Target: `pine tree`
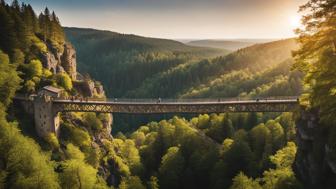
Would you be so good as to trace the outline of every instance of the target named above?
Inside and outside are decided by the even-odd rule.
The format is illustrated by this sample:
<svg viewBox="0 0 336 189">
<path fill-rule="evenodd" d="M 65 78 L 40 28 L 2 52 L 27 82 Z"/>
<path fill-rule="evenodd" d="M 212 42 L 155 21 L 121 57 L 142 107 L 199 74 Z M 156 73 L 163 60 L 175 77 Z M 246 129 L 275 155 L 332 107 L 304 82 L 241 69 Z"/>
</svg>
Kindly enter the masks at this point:
<svg viewBox="0 0 336 189">
<path fill-rule="evenodd" d="M 10 16 L 6 10 L 6 8 L 2 6 L 0 6 L 0 49 L 2 49 L 4 52 L 9 54 L 15 48 L 19 45 L 14 26 L 15 23 L 11 16 Z"/>
<path fill-rule="evenodd" d="M 306 74 L 305 80 L 306 88 L 309 88 L 308 93 L 303 97 L 307 97 L 307 105 L 313 108 L 318 108 L 320 111 L 322 121 L 331 125 L 336 123 L 336 111 L 334 111 L 336 104 L 335 95 L 336 97 L 336 67 L 334 64 L 336 60 L 336 20 L 335 1 L 327 0 L 310 0 L 308 3 L 301 7 L 302 12 L 306 13 L 302 20 L 305 27 L 304 29 L 298 29 L 297 32 L 300 36 L 298 41 L 300 42 L 301 48 L 294 53 L 296 62 L 295 67 Z"/>
<path fill-rule="evenodd" d="M 43 39 L 46 43 L 47 39 L 50 39 L 51 34 L 49 33 L 51 33 L 50 28 L 51 28 L 50 13 L 49 9 L 46 7 L 44 11 L 44 14 L 41 13 L 39 16 L 39 20 L 41 31 L 43 38 Z"/>
<path fill-rule="evenodd" d="M 15 10 L 20 11 L 20 6 L 18 0 L 13 0 L 12 5 L 11 5 Z"/>
</svg>

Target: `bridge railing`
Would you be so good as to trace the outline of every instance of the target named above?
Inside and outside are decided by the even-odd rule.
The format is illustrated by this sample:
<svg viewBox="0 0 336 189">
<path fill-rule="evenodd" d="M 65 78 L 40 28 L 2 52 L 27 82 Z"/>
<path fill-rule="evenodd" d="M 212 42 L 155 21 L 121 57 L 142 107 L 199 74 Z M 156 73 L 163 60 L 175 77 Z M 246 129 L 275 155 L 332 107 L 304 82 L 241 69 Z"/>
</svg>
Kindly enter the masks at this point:
<svg viewBox="0 0 336 189">
<path fill-rule="evenodd" d="M 137 99 L 133 98 L 83 98 L 79 97 L 57 98 L 53 99 L 56 100 L 61 100 L 80 101 L 84 102 L 88 101 L 93 102 L 91 101 L 104 102 L 115 102 L 124 103 L 122 102 L 129 103 L 159 103 L 157 102 L 166 103 L 179 103 L 200 102 L 220 102 L 241 101 L 264 101 L 279 100 L 283 101 L 284 100 L 296 100 L 300 97 L 296 96 L 278 96 L 274 97 L 257 97 L 253 98 L 247 97 L 222 98 L 204 98 L 182 99 L 176 99 L 154 98 L 141 98 Z"/>
</svg>

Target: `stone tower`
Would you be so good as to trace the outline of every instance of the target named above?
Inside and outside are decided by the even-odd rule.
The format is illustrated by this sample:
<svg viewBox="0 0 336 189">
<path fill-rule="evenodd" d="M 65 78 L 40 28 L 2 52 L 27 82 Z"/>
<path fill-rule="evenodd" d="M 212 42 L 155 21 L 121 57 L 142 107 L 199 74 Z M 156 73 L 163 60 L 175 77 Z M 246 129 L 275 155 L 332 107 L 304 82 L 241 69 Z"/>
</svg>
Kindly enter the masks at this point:
<svg viewBox="0 0 336 189">
<path fill-rule="evenodd" d="M 52 101 L 53 98 L 55 98 L 59 97 L 61 90 L 57 88 L 51 86 L 47 86 L 38 92 L 38 94 L 34 99 L 34 111 L 35 127 L 37 132 L 40 137 L 45 137 L 49 135 L 47 134 L 54 133 L 55 133 L 57 137 L 59 132 L 59 128 L 60 124 L 59 117 L 57 112 L 53 110 Z"/>
</svg>

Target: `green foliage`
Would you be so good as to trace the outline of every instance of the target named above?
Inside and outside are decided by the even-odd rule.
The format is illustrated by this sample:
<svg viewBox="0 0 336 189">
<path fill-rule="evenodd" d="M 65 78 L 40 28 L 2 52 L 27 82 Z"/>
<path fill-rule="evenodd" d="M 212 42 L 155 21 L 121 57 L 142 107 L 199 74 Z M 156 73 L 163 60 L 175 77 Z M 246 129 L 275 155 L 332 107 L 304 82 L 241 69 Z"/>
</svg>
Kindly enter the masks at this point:
<svg viewBox="0 0 336 189">
<path fill-rule="evenodd" d="M 85 157 L 83 153 L 79 150 L 79 148 L 70 143 L 66 146 L 66 154 L 69 160 L 70 159 L 76 160 L 83 161 Z"/>
<path fill-rule="evenodd" d="M 91 143 L 91 139 L 88 133 L 81 129 L 76 127 L 70 123 L 69 123 L 66 122 L 61 125 L 61 139 L 72 143 L 76 145 L 76 146 L 85 147 L 90 145 Z"/>
<path fill-rule="evenodd" d="M 59 73 L 61 74 L 57 74 L 55 75 L 55 79 L 57 83 L 57 85 L 58 85 L 62 87 L 66 90 L 70 91 L 72 89 L 73 85 L 72 86 L 72 81 L 68 74 L 64 73 Z"/>
<path fill-rule="evenodd" d="M 52 149 L 59 149 L 60 147 L 60 145 L 58 139 L 54 133 L 50 133 L 46 138 L 47 143 L 48 142 Z"/>
<path fill-rule="evenodd" d="M 3 110 L 1 110 L 0 125 L 0 152 L 1 156 L 0 165 L 1 172 L 0 173 L 0 180 L 4 181 L 6 182 L 0 182 L 0 185 L 4 185 L 6 189 L 7 188 L 60 188 L 58 182 L 57 176 L 54 171 L 52 164 L 49 160 L 49 157 L 42 153 L 40 147 L 32 139 L 23 136 L 17 128 L 17 125 L 14 123 L 8 123 L 5 119 L 5 114 Z"/>
<path fill-rule="evenodd" d="M 106 88 L 107 95 L 110 97 L 120 97 L 124 96 L 135 97 L 140 97 L 140 93 L 150 93 L 146 97 L 154 97 L 163 96 L 160 90 L 164 84 L 155 90 L 141 91 L 132 92 L 146 82 L 154 79 L 160 75 L 177 67 L 193 63 L 201 58 L 214 57 L 214 56 L 226 54 L 228 52 L 221 50 L 208 48 L 192 47 L 176 41 L 171 40 L 148 38 L 138 36 L 121 34 L 112 32 L 88 29 L 70 28 L 65 28 L 66 35 L 69 40 L 77 49 L 78 66 L 83 72 L 87 72 L 93 77 L 102 82 L 103 86 L 115 86 L 112 88 Z M 174 91 L 168 91 L 168 88 L 173 89 L 170 82 L 166 89 L 171 95 Z M 96 56 L 90 56 L 93 52 Z M 189 77 L 189 81 L 193 78 Z"/>
<path fill-rule="evenodd" d="M 97 176 L 97 170 L 85 162 L 85 155 L 81 152 L 79 148 L 70 143 L 66 147 L 66 152 L 67 160 L 60 163 L 61 168 L 60 179 L 62 188 L 94 188 L 96 187 L 101 188 L 105 188 L 105 183 L 99 180 Z"/>
<path fill-rule="evenodd" d="M 61 52 L 61 48 L 65 40 L 63 30 L 55 13 L 50 14 L 50 12 L 46 11 L 37 18 L 32 7 L 24 3 L 21 5 L 16 1 L 10 6 L 5 4 L 7 3 L 0 4 L 0 25 L 2 26 L 0 30 L 0 49 L 10 55 L 13 63 L 23 63 L 22 59 L 26 59 L 27 62 L 39 56 L 39 53 L 46 53 L 46 45 L 41 40 L 48 42 Z"/>
<path fill-rule="evenodd" d="M 144 186 L 139 178 L 140 177 L 134 176 L 130 176 L 132 177 L 123 178 L 123 181 L 122 179 L 120 186 L 119 184 L 119 189 L 145 189 L 146 187 Z"/>
<path fill-rule="evenodd" d="M 22 51 L 18 49 L 14 49 L 13 51 L 12 62 L 15 64 L 23 64 L 25 60 L 25 55 Z"/>
<path fill-rule="evenodd" d="M 7 55 L 5 54 L 0 50 L 0 101 L 4 106 L 8 106 L 11 102 L 11 100 L 14 96 L 16 91 L 20 88 L 20 84 L 21 80 L 19 77 L 15 66 L 9 63 L 9 59 Z"/>
<path fill-rule="evenodd" d="M 3 64 L 9 64 L 9 59 L 8 55 L 4 53 L 1 51 L 0 52 L 0 63 Z"/>
<path fill-rule="evenodd" d="M 291 142 L 288 142 L 286 147 L 285 147 L 282 149 L 277 151 L 277 153 L 273 156 L 270 157 L 272 163 L 275 164 L 277 169 L 286 168 L 290 168 L 293 163 L 295 159 L 296 151 L 296 147 L 295 143 Z"/>
<path fill-rule="evenodd" d="M 272 140 L 271 132 L 264 124 L 260 124 L 252 129 L 250 133 L 252 148 L 255 153 L 255 158 L 258 159 L 264 159 L 268 157 L 272 152 L 272 143 L 271 138 Z"/>
<path fill-rule="evenodd" d="M 296 82 L 300 83 L 300 76 L 294 73 L 290 73 L 291 55 L 290 49 L 296 49 L 295 40 L 284 40 L 275 42 L 253 46 L 230 54 L 226 56 L 221 57 L 210 60 L 203 60 L 191 63 L 187 63 L 180 65 L 161 73 L 157 74 L 151 80 L 147 79 L 138 88 L 133 90 L 130 95 L 136 95 L 142 97 L 178 97 L 189 98 L 202 97 L 206 98 L 213 97 L 217 98 L 243 96 L 244 92 L 251 96 L 284 95 L 282 96 L 300 94 L 301 87 L 295 83 Z M 287 82 L 286 86 L 280 85 L 274 89 L 270 87 L 251 93 L 257 88 L 264 84 L 271 87 L 278 78 L 282 78 L 282 83 L 286 83 L 286 80 L 291 80 L 295 82 Z"/>
<path fill-rule="evenodd" d="M 151 176 L 150 179 L 150 181 L 148 181 L 148 188 L 151 189 L 159 189 L 159 186 L 157 177 L 153 176 Z"/>
<path fill-rule="evenodd" d="M 96 116 L 96 113 L 92 113 L 92 112 L 90 113 L 84 113 L 83 116 L 83 122 L 86 127 L 91 129 L 95 131 L 100 131 L 103 127 L 102 121 Z"/>
<path fill-rule="evenodd" d="M 21 65 L 23 66 L 23 71 L 25 74 L 25 78 L 28 79 L 28 80 L 33 78 L 34 77 L 41 77 L 43 72 L 43 70 L 42 63 L 38 60 L 32 60 L 28 63 L 30 64 Z"/>
<path fill-rule="evenodd" d="M 288 142 L 286 147 L 278 151 L 275 155 L 270 157 L 271 161 L 276 165 L 276 169 L 271 169 L 267 171 L 264 172 L 262 180 L 264 182 L 263 187 L 263 188 L 268 189 L 278 189 L 301 188 L 301 186 L 297 180 L 296 179 L 291 167 L 295 159 L 296 149 L 296 145 L 292 142 Z"/>
<path fill-rule="evenodd" d="M 231 185 L 230 189 L 262 189 L 262 188 L 258 182 L 253 180 L 253 179 L 247 177 L 244 173 L 240 172 L 235 178 L 234 176 L 232 187 Z"/>
<path fill-rule="evenodd" d="M 174 117 L 169 120 L 164 120 L 157 123 L 153 122 L 141 127 L 136 131 L 119 139 L 114 139 L 115 147 L 119 148 L 120 156 L 126 161 L 127 165 L 131 164 L 128 159 L 133 156 L 142 163 L 144 170 L 140 172 L 133 172 L 149 185 L 148 181 L 153 175 L 157 176 L 158 181 L 160 188 L 227 188 L 231 186 L 232 180 L 239 172 L 243 172 L 247 175 L 246 179 L 242 177 L 236 180 L 237 188 L 241 179 L 254 184 L 251 185 L 259 188 L 264 185 L 258 181 L 247 177 L 262 177 L 265 170 L 271 170 L 274 152 L 281 149 L 285 146 L 286 139 L 284 134 L 293 122 L 291 114 L 273 115 L 274 120 L 270 119 L 272 116 L 265 114 L 258 115 L 258 122 L 262 123 L 251 128 L 249 122 L 241 122 L 242 117 L 248 118 L 249 114 L 205 114 L 190 119 L 189 121 L 182 118 Z M 127 142 L 130 149 L 134 150 L 134 155 L 125 155 L 124 149 Z M 231 135 L 225 135 L 226 124 L 232 126 Z M 210 130 L 217 127 L 222 129 L 218 129 L 219 135 L 215 135 L 207 132 Z M 284 148 L 283 156 L 289 156 L 293 157 L 294 151 L 290 152 Z M 284 127 L 279 123 L 283 123 L 287 127 Z M 136 154 L 138 149 L 140 157 Z M 275 156 L 278 160 L 280 155 Z M 263 123 L 264 119 L 268 123 Z M 241 127 L 246 129 L 236 129 Z"/>
<path fill-rule="evenodd" d="M 92 167 L 89 165 L 78 159 L 71 159 L 62 163 L 62 169 L 63 169 L 60 175 L 61 184 L 62 188 L 68 189 L 77 188 L 93 188 L 95 184 L 97 181 L 96 175 L 97 171 Z"/>
<path fill-rule="evenodd" d="M 271 162 L 276 165 L 276 169 L 271 169 L 264 171 L 262 178 L 258 178 L 254 180 L 249 178 L 242 173 L 238 174 L 233 180 L 233 185 L 232 183 L 231 189 L 240 188 L 245 189 L 245 188 L 280 189 L 298 189 L 302 188 L 301 184 L 297 181 L 291 167 L 294 161 L 296 152 L 296 145 L 292 142 L 288 142 L 285 147 L 277 151 L 275 155 L 270 156 Z"/>
<path fill-rule="evenodd" d="M 267 120 L 266 126 L 270 131 L 272 137 L 272 142 L 276 149 L 278 149 L 285 144 L 285 139 L 284 130 L 282 126 L 277 122 L 273 120 L 269 120 L 268 122 Z"/>
<path fill-rule="evenodd" d="M 318 108 L 321 115 L 321 121 L 328 125 L 335 125 L 335 113 L 334 108 L 336 104 L 335 97 L 336 80 L 335 79 L 336 67 L 333 65 L 336 59 L 335 52 L 335 27 L 336 20 L 334 19 L 335 9 L 334 11 L 335 4 L 333 1 L 323 0 L 311 0 L 301 7 L 301 11 L 303 12 L 304 16 L 302 20 L 304 27 L 303 29 L 298 29 L 299 38 L 298 40 L 301 46 L 299 50 L 294 53 L 295 57 L 295 67 L 305 74 L 305 87 L 307 88 L 305 98 L 303 104 L 310 108 Z"/>
<path fill-rule="evenodd" d="M 159 174 L 160 184 L 161 188 L 178 188 L 182 181 L 181 179 L 183 168 L 185 161 L 182 155 L 179 151 L 179 147 L 170 147 L 167 152 L 162 158 L 161 165 L 159 170 Z"/>
</svg>

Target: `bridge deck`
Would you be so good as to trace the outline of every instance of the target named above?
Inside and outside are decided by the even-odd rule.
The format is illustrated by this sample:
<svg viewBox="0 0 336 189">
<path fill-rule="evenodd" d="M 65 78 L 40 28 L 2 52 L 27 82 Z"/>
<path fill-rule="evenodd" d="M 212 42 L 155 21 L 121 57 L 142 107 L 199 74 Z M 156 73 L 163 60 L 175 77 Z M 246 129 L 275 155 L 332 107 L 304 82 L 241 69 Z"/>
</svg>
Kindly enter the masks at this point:
<svg viewBox="0 0 336 189">
<path fill-rule="evenodd" d="M 117 113 L 144 114 L 151 113 L 210 113 L 233 112 L 287 112 L 294 111 L 299 105 L 297 97 L 291 97 L 293 98 L 277 99 L 244 100 L 203 99 L 183 100 L 161 100 L 143 99 L 139 100 L 133 99 L 124 99 L 116 101 L 72 100 L 61 100 L 63 99 L 53 100 L 53 104 L 56 112 L 69 112 L 73 111 L 84 112 L 94 112 Z"/>
</svg>

